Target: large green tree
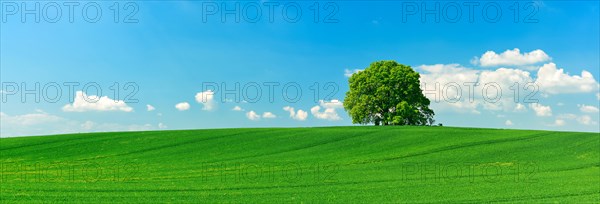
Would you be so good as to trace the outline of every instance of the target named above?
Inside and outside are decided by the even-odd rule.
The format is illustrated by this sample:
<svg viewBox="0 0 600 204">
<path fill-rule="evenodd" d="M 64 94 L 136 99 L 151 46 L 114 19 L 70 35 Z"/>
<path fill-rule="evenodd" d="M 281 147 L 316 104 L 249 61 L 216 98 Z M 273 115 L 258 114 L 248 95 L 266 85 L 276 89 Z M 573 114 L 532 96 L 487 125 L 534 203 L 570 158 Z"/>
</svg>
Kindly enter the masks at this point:
<svg viewBox="0 0 600 204">
<path fill-rule="evenodd" d="M 423 94 L 420 85 L 420 75 L 410 67 L 393 61 L 380 61 L 372 63 L 368 68 L 352 75 L 349 79 L 349 90 L 346 94 L 344 101 L 344 107 L 351 117 L 353 123 L 366 124 L 374 123 L 376 125 L 429 125 L 433 124 L 434 111 L 429 108 L 430 102 Z"/>
</svg>

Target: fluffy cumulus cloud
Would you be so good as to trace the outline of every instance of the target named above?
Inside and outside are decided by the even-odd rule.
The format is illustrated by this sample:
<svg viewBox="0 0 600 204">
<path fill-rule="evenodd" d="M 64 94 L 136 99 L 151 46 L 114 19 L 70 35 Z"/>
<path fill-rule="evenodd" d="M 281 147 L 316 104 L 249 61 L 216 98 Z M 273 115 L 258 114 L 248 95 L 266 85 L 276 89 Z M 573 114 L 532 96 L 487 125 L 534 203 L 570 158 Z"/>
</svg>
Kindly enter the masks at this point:
<svg viewBox="0 0 600 204">
<path fill-rule="evenodd" d="M 568 73 L 563 69 L 557 68 L 556 64 L 548 61 L 552 60 L 542 49 L 523 53 L 518 49 L 512 49 L 499 54 L 492 51 L 487 52 L 477 59 L 476 64 L 484 66 L 498 66 L 498 68 L 484 70 L 465 67 L 459 64 L 445 64 L 423 65 L 414 68 L 420 73 L 421 88 L 425 96 L 430 99 L 431 103 L 430 107 L 438 113 L 451 112 L 477 114 L 491 114 L 504 117 L 506 113 L 522 114 L 521 113 L 533 114 L 540 117 L 548 117 L 553 116 L 553 108 L 546 104 L 538 102 L 553 99 L 561 94 L 584 93 L 593 93 L 600 101 L 600 85 L 591 73 L 584 70 L 579 76 Z M 580 104 L 579 108 L 581 112 L 589 114 L 591 116 L 574 116 L 567 118 L 563 115 L 556 117 L 554 123 L 547 124 L 551 126 L 563 126 L 567 124 L 578 124 L 588 125 L 596 123 L 596 116 L 599 111 L 597 106 L 586 105 Z M 323 106 L 314 106 L 311 110 L 316 118 L 325 118 L 327 112 Z M 500 92 L 502 94 L 497 101 L 495 96 Z M 351 74 L 352 70 L 346 70 L 346 73 Z M 554 112 L 562 112 L 560 108 Z M 558 102 L 558 106 L 565 105 Z M 506 119 L 504 125 L 508 125 Z"/>
<path fill-rule="evenodd" d="M 534 110 L 535 114 L 538 116 L 543 117 L 552 116 L 552 111 L 550 106 L 545 106 L 538 103 L 531 103 L 530 106 L 531 109 Z"/>
<path fill-rule="evenodd" d="M 62 106 L 62 110 L 66 112 L 76 112 L 99 111 L 115 111 L 132 112 L 133 108 L 127 105 L 124 101 L 111 99 L 105 95 L 100 97 L 95 95 L 89 95 L 89 96 L 82 91 L 77 91 L 73 103 Z"/>
<path fill-rule="evenodd" d="M 485 67 L 490 66 L 517 66 L 530 65 L 538 63 L 545 62 L 552 59 L 543 51 L 539 49 L 528 52 L 521 53 L 521 52 L 517 47 L 512 50 L 507 50 L 502 53 L 498 54 L 493 51 L 489 51 L 485 52 L 482 56 L 478 58 L 474 58 L 472 62 L 474 64 L 478 64 Z"/>
<path fill-rule="evenodd" d="M 433 65 L 422 65 L 417 68 L 425 71 L 425 73 L 421 75 L 421 81 L 429 84 L 433 84 L 437 83 L 442 84 L 447 84 L 452 82 L 462 84 L 462 82 L 476 82 L 479 76 L 479 71 L 467 68 L 462 66 L 458 64 L 437 64 Z"/>
<path fill-rule="evenodd" d="M 41 110 L 36 110 L 35 113 L 31 113 L 27 114 L 11 116 L 0 111 L 0 117 L 3 122 L 2 128 L 10 127 L 4 124 L 5 122 L 9 125 L 28 126 L 33 126 L 46 123 L 62 122 L 64 119 L 55 115 L 51 115 Z"/>
<path fill-rule="evenodd" d="M 529 72 L 517 69 L 501 68 L 494 70 L 489 70 L 481 71 L 463 67 L 457 64 L 437 64 L 435 65 L 422 65 L 417 68 L 423 70 L 420 78 L 424 95 L 432 101 L 432 107 L 437 110 L 446 111 L 446 110 L 458 112 L 480 114 L 479 108 L 495 111 L 516 111 L 518 112 L 526 110 L 523 105 L 514 102 L 514 92 L 508 91 L 516 82 L 522 86 L 533 81 Z"/>
<path fill-rule="evenodd" d="M 195 100 L 199 103 L 203 105 L 202 111 L 203 110 L 208 110 L 206 111 L 214 110 L 216 107 L 216 103 L 214 100 L 214 92 L 211 90 L 205 90 L 207 91 L 197 93 L 195 96 Z"/>
<path fill-rule="evenodd" d="M 147 104 L 146 107 L 147 107 L 147 111 L 154 111 L 155 109 L 156 108 L 151 105 Z"/>
<path fill-rule="evenodd" d="M 581 76 L 570 75 L 562 69 L 557 69 L 555 63 L 548 63 L 540 66 L 536 78 L 528 71 L 510 68 L 498 68 L 494 70 L 478 70 L 464 67 L 458 64 L 448 64 L 422 65 L 417 68 L 421 74 L 421 87 L 425 96 L 431 100 L 431 107 L 438 112 L 443 112 L 447 111 L 454 112 L 480 114 L 482 110 L 490 111 L 519 112 L 525 112 L 530 107 L 537 116 L 552 116 L 552 111 L 550 107 L 530 102 L 550 97 L 551 94 L 580 93 L 596 91 L 600 85 L 589 72 L 583 71 Z M 588 113 L 594 113 L 596 107 L 583 106 L 579 108 Z M 497 101 L 493 100 L 498 92 L 496 86 L 502 91 L 501 96 Z M 533 86 L 537 85 L 539 92 L 535 92 Z M 486 84 L 493 85 L 486 90 Z M 528 107 L 520 102 L 529 103 Z M 474 89 L 470 87 L 477 83 Z M 531 92 L 535 95 L 530 97 Z M 516 92 L 515 88 L 521 91 Z M 514 87 L 516 83 L 519 87 Z M 455 86 L 460 86 L 459 90 Z M 519 102 L 515 102 L 517 98 Z"/>
<path fill-rule="evenodd" d="M 560 115 L 556 116 L 554 123 L 553 123 L 548 126 L 555 126 L 557 127 L 564 126 L 566 125 L 568 120 L 575 120 L 577 117 L 577 115 L 573 114 L 558 114 Z"/>
<path fill-rule="evenodd" d="M 598 90 L 599 85 L 590 72 L 583 70 L 580 76 L 576 75 L 570 75 L 563 70 L 565 69 L 558 69 L 555 63 L 549 63 L 542 66 L 538 71 L 537 78 L 535 82 L 539 87 L 541 91 L 552 94 L 571 93 L 583 93 L 590 92 Z"/>
<path fill-rule="evenodd" d="M 551 125 L 554 126 L 564 126 L 567 122 L 568 121 L 573 121 L 583 125 L 597 125 L 598 123 L 592 119 L 593 118 L 588 115 L 583 115 L 579 116 L 574 114 L 561 114 L 557 116 L 554 124 Z"/>
<path fill-rule="evenodd" d="M 555 118 L 560 119 L 573 120 L 577 118 L 577 115 L 573 114 L 560 114 Z"/>
<path fill-rule="evenodd" d="M 114 123 L 101 123 L 90 121 L 85 121 L 79 125 L 80 132 L 101 132 L 124 131 L 137 131 L 154 130 L 159 128 L 157 127 L 156 127 L 150 124 L 146 124 L 140 125 L 138 124 L 126 125 Z"/>
<path fill-rule="evenodd" d="M 336 111 L 336 109 L 342 109 L 343 107 L 343 103 L 338 100 L 332 100 L 328 102 L 323 100 L 320 100 L 318 105 L 311 108 L 311 112 L 313 116 L 319 119 L 334 121 L 337 120 L 341 120 L 341 118 Z M 323 109 L 323 111 L 320 110 Z"/>
<path fill-rule="evenodd" d="M 479 83 L 483 85 L 490 83 L 496 83 L 507 87 L 502 88 L 508 88 L 516 83 L 521 83 L 521 84 L 533 81 L 531 77 L 529 72 L 517 69 L 500 68 L 493 71 L 484 71 L 480 73 Z"/>
<path fill-rule="evenodd" d="M 276 118 L 276 115 L 270 112 L 264 112 L 262 115 L 263 118 L 267 119 Z"/>
<path fill-rule="evenodd" d="M 553 125 L 554 126 L 564 126 L 566 123 L 564 119 L 556 119 Z"/>
<path fill-rule="evenodd" d="M 461 112 L 468 112 L 478 114 L 477 106 L 478 102 L 472 102 L 465 100 L 469 96 L 464 94 L 466 90 L 462 90 L 465 83 L 477 83 L 480 71 L 475 70 L 463 67 L 458 64 L 437 64 L 435 65 L 422 65 L 416 68 L 421 69 L 420 79 L 424 95 L 432 101 L 432 109 L 445 111 L 447 110 Z M 450 86 L 457 85 L 461 86 L 461 91 Z M 459 97 L 461 100 L 454 101 L 452 100 Z M 442 91 L 443 87 L 448 87 L 447 89 Z M 452 102 L 446 102 L 447 99 Z"/>
<path fill-rule="evenodd" d="M 289 112 L 291 118 L 295 120 L 303 121 L 307 119 L 308 114 L 307 112 L 300 109 L 296 111 L 295 110 L 294 108 L 289 106 L 285 106 L 284 108 L 283 106 L 283 110 Z"/>
<path fill-rule="evenodd" d="M 182 102 L 177 104 L 176 103 L 175 107 L 177 110 L 182 111 L 189 110 L 190 108 L 190 104 L 187 102 Z"/>
<path fill-rule="evenodd" d="M 516 112 L 521 112 L 526 111 L 526 107 L 522 104 L 521 103 L 517 103 L 514 110 Z"/>
<path fill-rule="evenodd" d="M 276 115 L 271 112 L 265 112 L 261 115 L 257 113 L 254 111 L 250 111 L 246 113 L 246 117 L 250 120 L 256 121 L 262 118 L 267 119 L 271 119 L 276 118 Z"/>
<path fill-rule="evenodd" d="M 481 92 L 483 100 L 482 107 L 487 110 L 502 110 L 506 111 L 513 110 L 517 110 L 522 111 L 523 107 L 519 107 L 519 104 L 514 102 L 515 92 L 510 89 L 516 84 L 518 84 L 520 89 L 533 81 L 529 72 L 517 69 L 499 68 L 499 69 L 481 72 L 478 83 L 481 86 L 474 90 L 480 90 L 475 93 Z"/>
<path fill-rule="evenodd" d="M 344 76 L 346 77 L 350 77 L 355 73 L 357 73 L 364 70 L 360 69 L 355 69 L 351 70 L 349 69 L 345 69 L 344 72 Z"/>
<path fill-rule="evenodd" d="M 505 123 L 506 126 L 512 126 L 513 124 L 514 123 L 510 120 L 506 120 Z"/>
<path fill-rule="evenodd" d="M 246 117 L 251 120 L 259 120 L 261 116 L 259 115 L 254 111 L 250 111 L 246 113 Z"/>
<path fill-rule="evenodd" d="M 244 109 L 239 106 L 236 106 L 232 108 L 232 111 L 244 111 Z"/>
<path fill-rule="evenodd" d="M 600 110 L 596 107 L 591 105 L 579 104 L 578 105 L 578 106 L 581 112 L 588 113 L 598 113 L 599 111 Z"/>
<path fill-rule="evenodd" d="M 69 133 L 92 132 L 130 131 L 135 131 L 150 130 L 160 128 L 148 124 L 128 124 L 106 123 L 99 123 L 88 120 L 82 122 L 47 113 L 41 110 L 37 110 L 33 113 L 29 113 L 20 115 L 10 115 L 0 111 L 0 137 L 26 136 L 39 135 L 64 134 Z"/>
<path fill-rule="evenodd" d="M 584 116 L 581 116 L 576 119 L 580 124 L 587 125 L 597 125 L 597 122 L 592 120 L 592 118 L 591 117 L 587 115 L 582 115 Z"/>
</svg>

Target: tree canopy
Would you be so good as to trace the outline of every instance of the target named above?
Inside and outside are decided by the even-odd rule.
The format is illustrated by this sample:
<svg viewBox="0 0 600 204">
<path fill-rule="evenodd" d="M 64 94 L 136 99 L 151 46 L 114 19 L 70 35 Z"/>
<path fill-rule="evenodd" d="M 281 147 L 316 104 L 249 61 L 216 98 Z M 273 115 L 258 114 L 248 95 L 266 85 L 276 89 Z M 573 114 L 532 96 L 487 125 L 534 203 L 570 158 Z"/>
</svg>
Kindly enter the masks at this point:
<svg viewBox="0 0 600 204">
<path fill-rule="evenodd" d="M 420 75 L 410 67 L 393 61 L 380 61 L 372 63 L 368 68 L 352 75 L 349 79 L 349 90 L 346 94 L 343 105 L 345 110 L 350 114 L 353 123 L 383 125 L 429 125 L 433 124 L 434 111 L 429 108 L 430 102 L 423 94 L 420 85 Z"/>
</svg>

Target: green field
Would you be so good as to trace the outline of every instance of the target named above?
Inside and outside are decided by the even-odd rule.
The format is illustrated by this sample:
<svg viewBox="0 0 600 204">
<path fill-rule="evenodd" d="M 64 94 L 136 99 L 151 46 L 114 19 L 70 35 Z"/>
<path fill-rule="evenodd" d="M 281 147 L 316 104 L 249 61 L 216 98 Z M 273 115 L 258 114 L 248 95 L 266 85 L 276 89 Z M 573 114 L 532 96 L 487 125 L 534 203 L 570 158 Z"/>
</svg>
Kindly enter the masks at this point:
<svg viewBox="0 0 600 204">
<path fill-rule="evenodd" d="M 166 202 L 250 203 L 260 202 L 279 203 L 320 203 L 324 202 L 347 203 L 381 202 L 385 203 L 410 202 L 488 202 L 492 201 L 511 202 L 600 202 L 600 133 L 588 133 L 436 127 L 328 127 L 324 128 L 287 128 L 231 129 L 98 133 L 0 139 L 0 160 L 2 167 L 0 195 L 3 203 L 24 202 L 135 202 L 145 203 Z"/>
</svg>

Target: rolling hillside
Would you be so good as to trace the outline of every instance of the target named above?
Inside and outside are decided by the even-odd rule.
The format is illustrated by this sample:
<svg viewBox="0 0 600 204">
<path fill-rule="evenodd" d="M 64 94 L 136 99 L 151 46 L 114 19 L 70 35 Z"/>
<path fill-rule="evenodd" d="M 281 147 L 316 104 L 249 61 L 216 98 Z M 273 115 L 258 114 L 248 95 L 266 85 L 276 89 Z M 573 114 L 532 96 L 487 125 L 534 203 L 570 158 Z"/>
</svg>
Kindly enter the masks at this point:
<svg viewBox="0 0 600 204">
<path fill-rule="evenodd" d="M 516 202 L 600 202 L 600 133 L 588 133 L 483 129 L 439 127 L 329 127 L 325 128 L 289 128 L 233 129 L 98 133 L 0 139 L 1 184 L 0 195 L 3 202 L 142 202 L 146 203 L 165 202 L 254 203 L 258 202 L 285 203 L 428 202 L 484 202 L 493 201 Z"/>
</svg>

